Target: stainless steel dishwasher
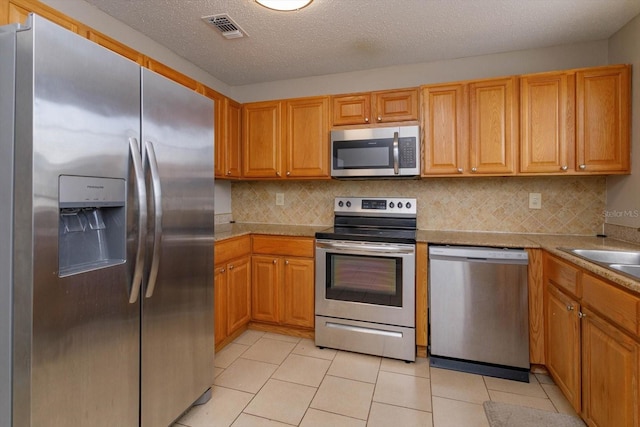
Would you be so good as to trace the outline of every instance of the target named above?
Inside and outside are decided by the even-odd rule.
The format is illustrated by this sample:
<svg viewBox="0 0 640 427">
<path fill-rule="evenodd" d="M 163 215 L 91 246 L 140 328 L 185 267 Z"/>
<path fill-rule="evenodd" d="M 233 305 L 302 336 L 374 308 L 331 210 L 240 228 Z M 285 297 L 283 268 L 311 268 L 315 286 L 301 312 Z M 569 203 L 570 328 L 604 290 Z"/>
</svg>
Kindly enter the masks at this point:
<svg viewBox="0 0 640 427">
<path fill-rule="evenodd" d="M 432 366 L 528 382 L 529 362 L 528 306 L 527 271 L 528 257 L 526 250 L 482 247 L 441 246 L 429 246 L 429 315 L 430 337 L 430 362 Z"/>
</svg>

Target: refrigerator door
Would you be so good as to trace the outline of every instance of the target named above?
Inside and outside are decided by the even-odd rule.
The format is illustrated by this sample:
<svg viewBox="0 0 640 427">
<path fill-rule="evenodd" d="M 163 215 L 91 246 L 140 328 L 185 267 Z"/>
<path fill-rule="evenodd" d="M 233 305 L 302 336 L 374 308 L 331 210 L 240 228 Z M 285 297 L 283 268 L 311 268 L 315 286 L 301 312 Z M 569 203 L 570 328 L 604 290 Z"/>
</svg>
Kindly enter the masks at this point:
<svg viewBox="0 0 640 427">
<path fill-rule="evenodd" d="M 31 30 L 17 32 L 15 171 L 13 182 L 15 196 L 14 213 L 13 283 L 14 299 L 13 356 L 13 426 L 133 426 L 138 424 L 139 404 L 139 304 L 129 304 L 133 253 L 113 265 L 60 277 L 59 258 L 60 234 L 83 231 L 93 238 L 113 231 L 124 245 L 127 236 L 138 236 L 132 220 L 127 231 L 123 222 L 105 224 L 92 209 L 97 219 L 66 230 L 59 228 L 63 212 L 60 208 L 59 180 L 61 176 L 105 178 L 121 184 L 128 178 L 130 166 L 129 138 L 138 138 L 140 101 L 139 66 L 41 18 L 34 16 Z M 77 241 L 68 247 L 72 257 L 84 255 Z M 77 209 L 75 215 L 86 220 L 88 211 Z M 100 192 L 100 185 L 86 190 Z"/>
<path fill-rule="evenodd" d="M 143 301 L 142 340 L 142 426 L 151 427 L 169 425 L 213 385 L 213 226 L 214 222 L 213 141 L 213 102 L 146 69 L 142 69 L 143 113 L 142 137 L 148 188 L 149 221 L 147 256 Z"/>
</svg>

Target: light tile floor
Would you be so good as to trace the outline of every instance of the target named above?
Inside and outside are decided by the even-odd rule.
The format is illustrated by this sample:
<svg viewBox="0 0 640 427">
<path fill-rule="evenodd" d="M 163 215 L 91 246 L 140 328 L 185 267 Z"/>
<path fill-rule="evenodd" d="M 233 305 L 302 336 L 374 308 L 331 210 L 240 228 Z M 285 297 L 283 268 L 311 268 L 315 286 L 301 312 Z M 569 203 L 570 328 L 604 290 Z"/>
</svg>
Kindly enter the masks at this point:
<svg viewBox="0 0 640 427">
<path fill-rule="evenodd" d="M 530 383 L 524 383 L 429 367 L 428 359 L 418 358 L 415 363 L 328 349 L 318 349 L 311 340 L 249 330 L 215 355 L 215 380 L 212 398 L 207 404 L 191 408 L 173 427 L 207 427 L 276 427 L 281 426 L 322 427 L 356 426 L 385 427 L 391 426 L 472 427 L 489 426 L 481 403 L 491 400 L 576 415 L 551 378 L 543 375 L 530 375 Z"/>
</svg>

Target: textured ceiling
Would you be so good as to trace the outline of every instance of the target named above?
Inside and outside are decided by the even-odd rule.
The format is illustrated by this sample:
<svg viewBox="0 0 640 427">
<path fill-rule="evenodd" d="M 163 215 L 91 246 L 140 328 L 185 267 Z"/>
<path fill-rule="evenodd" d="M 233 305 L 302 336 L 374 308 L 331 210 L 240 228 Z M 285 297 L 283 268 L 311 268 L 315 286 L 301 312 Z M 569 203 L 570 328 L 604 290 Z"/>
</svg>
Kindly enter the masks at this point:
<svg viewBox="0 0 640 427">
<path fill-rule="evenodd" d="M 606 39 L 640 12 L 640 0 L 316 0 L 309 6 L 296 12 L 276 12 L 262 7 L 250 0 L 85 0 L 103 11 L 170 49 L 228 85 L 232 86 L 440 60 L 571 43 Z M 201 17 L 226 13 L 250 36 L 238 39 L 227 40 L 214 28 L 205 23 Z"/>
</svg>

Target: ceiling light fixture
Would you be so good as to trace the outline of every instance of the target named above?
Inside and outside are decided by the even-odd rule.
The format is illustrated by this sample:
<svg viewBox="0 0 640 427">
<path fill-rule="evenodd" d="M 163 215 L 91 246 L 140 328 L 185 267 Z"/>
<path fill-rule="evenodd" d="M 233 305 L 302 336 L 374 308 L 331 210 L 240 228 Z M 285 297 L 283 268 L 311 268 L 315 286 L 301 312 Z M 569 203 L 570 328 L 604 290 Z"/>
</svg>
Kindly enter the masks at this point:
<svg viewBox="0 0 640 427">
<path fill-rule="evenodd" d="M 266 8 L 278 11 L 292 11 L 301 9 L 309 5 L 313 0 L 254 0 L 259 4 Z"/>
</svg>

